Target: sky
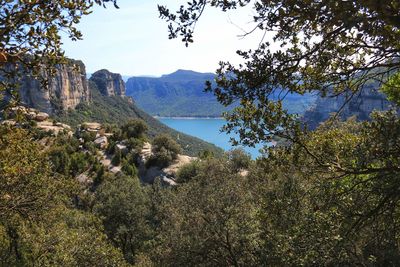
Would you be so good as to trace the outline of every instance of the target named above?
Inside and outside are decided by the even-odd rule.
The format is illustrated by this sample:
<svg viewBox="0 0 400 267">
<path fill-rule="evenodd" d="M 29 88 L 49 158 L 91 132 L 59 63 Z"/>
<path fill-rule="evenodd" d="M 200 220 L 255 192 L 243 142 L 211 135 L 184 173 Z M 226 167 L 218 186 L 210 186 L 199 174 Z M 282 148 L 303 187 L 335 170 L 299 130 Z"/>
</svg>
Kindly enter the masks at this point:
<svg viewBox="0 0 400 267">
<path fill-rule="evenodd" d="M 262 38 L 262 33 L 258 32 L 244 38 L 240 35 L 255 26 L 252 22 L 252 12 L 250 8 L 246 8 L 225 13 L 214 8 L 209 7 L 196 26 L 194 38 L 194 43 L 186 47 L 179 39 L 169 40 L 168 35 L 167 23 L 158 16 L 157 4 L 167 5 L 173 11 L 177 10 L 180 4 L 188 2 L 183 0 L 118 0 L 119 10 L 110 5 L 105 9 L 101 7 L 94 7 L 92 14 L 84 17 L 78 25 L 83 35 L 83 40 L 73 42 L 67 38 L 63 38 L 63 48 L 67 57 L 81 60 L 85 63 L 87 72 L 92 73 L 100 69 L 105 69 L 128 76 L 158 76 L 171 73 L 179 69 L 184 69 L 202 72 L 215 72 L 220 61 L 229 61 L 235 63 L 241 62 L 241 58 L 235 54 L 238 49 L 248 50 L 257 48 Z"/>
</svg>

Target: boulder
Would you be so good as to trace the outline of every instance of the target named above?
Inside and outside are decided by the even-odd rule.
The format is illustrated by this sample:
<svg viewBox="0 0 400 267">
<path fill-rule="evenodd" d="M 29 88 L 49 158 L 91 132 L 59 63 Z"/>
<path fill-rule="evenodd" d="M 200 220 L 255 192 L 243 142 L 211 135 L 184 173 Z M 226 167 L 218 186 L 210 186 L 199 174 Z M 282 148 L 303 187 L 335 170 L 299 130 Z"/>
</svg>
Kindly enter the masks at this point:
<svg viewBox="0 0 400 267">
<path fill-rule="evenodd" d="M 169 178 L 166 176 L 162 176 L 161 179 L 162 184 L 166 186 L 176 186 L 177 184 L 173 179 Z"/>
<path fill-rule="evenodd" d="M 115 147 L 122 152 L 126 152 L 127 150 L 127 146 L 122 144 L 116 144 L 116 146 Z"/>
<path fill-rule="evenodd" d="M 47 120 L 49 117 L 49 115 L 47 113 L 43 112 L 38 112 L 40 113 L 36 114 L 35 119 L 34 117 L 35 120 L 40 122 L 43 121 Z"/>
<path fill-rule="evenodd" d="M 95 145 L 99 147 L 101 149 L 105 149 L 108 145 L 108 141 L 107 137 L 103 136 L 101 136 L 94 140 Z"/>
<path fill-rule="evenodd" d="M 92 122 L 86 122 L 82 124 L 82 128 L 90 132 L 97 132 L 101 129 L 101 125 L 100 123 Z"/>
<path fill-rule="evenodd" d="M 12 120 L 5 120 L 0 123 L 3 125 L 8 125 L 12 126 L 16 125 L 16 121 Z"/>
<path fill-rule="evenodd" d="M 89 185 L 87 184 L 92 184 L 93 182 L 86 173 L 83 173 L 79 175 L 76 178 L 76 179 L 79 183 Z"/>
</svg>

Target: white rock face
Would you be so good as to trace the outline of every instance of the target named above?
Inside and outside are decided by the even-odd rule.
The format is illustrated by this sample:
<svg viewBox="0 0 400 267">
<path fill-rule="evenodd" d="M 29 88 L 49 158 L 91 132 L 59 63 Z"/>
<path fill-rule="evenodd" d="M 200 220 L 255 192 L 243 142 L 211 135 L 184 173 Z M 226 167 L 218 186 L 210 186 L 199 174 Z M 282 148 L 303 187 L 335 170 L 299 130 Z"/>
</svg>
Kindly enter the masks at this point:
<svg viewBox="0 0 400 267">
<path fill-rule="evenodd" d="M 48 119 L 49 117 L 50 116 L 46 113 L 44 112 L 40 112 L 33 118 L 37 121 L 44 121 Z"/>
<path fill-rule="evenodd" d="M 177 184 L 174 180 L 169 178 L 165 176 L 164 175 L 161 179 L 162 183 L 168 186 L 176 186 Z"/>
<path fill-rule="evenodd" d="M 108 140 L 106 136 L 101 136 L 94 140 L 95 145 L 99 147 L 101 149 L 105 149 L 108 145 Z"/>
<path fill-rule="evenodd" d="M 126 151 L 127 150 L 127 146 L 122 144 L 116 144 L 116 146 L 115 147 L 122 152 Z"/>
<path fill-rule="evenodd" d="M 102 125 L 100 123 L 92 122 L 86 122 L 82 123 L 81 127 L 86 130 L 90 132 L 97 132 L 101 129 Z"/>
<path fill-rule="evenodd" d="M 1 122 L 1 124 L 6 125 L 12 126 L 16 125 L 16 121 L 12 120 L 5 120 Z"/>
<path fill-rule="evenodd" d="M 177 172 L 182 166 L 187 164 L 197 159 L 196 157 L 192 157 L 184 155 L 178 155 L 178 158 L 169 166 L 163 169 L 163 170 L 167 175 L 171 176 L 175 176 Z"/>
<path fill-rule="evenodd" d="M 63 132 L 65 129 L 68 133 L 68 135 L 72 136 L 73 134 L 69 125 L 61 124 L 54 124 L 53 122 L 49 121 L 41 121 L 37 123 L 37 128 L 41 129 L 48 132 L 52 132 L 57 135 L 59 132 Z"/>
<path fill-rule="evenodd" d="M 93 183 L 93 180 L 89 178 L 89 176 L 85 173 L 81 173 L 83 174 L 78 175 L 76 178 L 77 181 L 82 184 L 88 185 Z"/>
<path fill-rule="evenodd" d="M 63 110 L 74 109 L 80 102 L 89 102 L 90 98 L 90 94 L 86 77 L 85 65 L 80 61 L 71 60 L 68 64 L 59 65 L 55 75 L 49 78 L 47 88 L 44 88 L 40 81 L 28 76 L 24 77 L 20 91 L 22 103 L 26 105 L 47 113 L 51 114 L 58 110 Z"/>
</svg>

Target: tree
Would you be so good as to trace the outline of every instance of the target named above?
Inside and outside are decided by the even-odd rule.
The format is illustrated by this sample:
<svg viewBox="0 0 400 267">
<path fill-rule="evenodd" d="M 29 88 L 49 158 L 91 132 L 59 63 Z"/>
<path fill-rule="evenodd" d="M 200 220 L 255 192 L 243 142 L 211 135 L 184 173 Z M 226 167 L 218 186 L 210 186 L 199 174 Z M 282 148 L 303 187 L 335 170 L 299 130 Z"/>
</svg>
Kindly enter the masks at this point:
<svg viewBox="0 0 400 267">
<path fill-rule="evenodd" d="M 26 131 L 18 128 L 9 128 L 2 126 L 0 128 L 0 192 L 0 219 L 7 218 L 11 218 L 15 216 L 21 216 L 25 218 L 34 218 L 50 207 L 58 201 L 58 197 L 65 188 L 60 177 L 53 175 L 46 155 L 43 151 L 42 147 L 32 140 L 32 136 Z"/>
<path fill-rule="evenodd" d="M 257 212 L 252 193 L 251 185 L 246 178 L 233 173 L 224 160 L 211 159 L 203 162 L 197 166 L 197 170 L 191 178 L 187 176 L 186 182 L 175 189 L 162 191 L 162 201 L 158 206 L 159 212 L 158 217 L 162 220 L 157 229 L 158 233 L 156 247 L 148 253 L 152 256 L 153 262 L 163 266 L 256 266 L 263 265 L 259 260 L 258 254 L 261 246 L 259 222 L 257 218 Z"/>
<path fill-rule="evenodd" d="M 117 149 L 115 152 L 114 157 L 113 155 L 112 161 L 111 163 L 115 166 L 119 166 L 121 162 L 122 157 L 122 153 L 121 150 Z"/>
<path fill-rule="evenodd" d="M 244 170 L 249 168 L 251 163 L 251 158 L 250 154 L 246 152 L 241 148 L 230 150 L 227 154 L 232 171 L 233 170 L 237 172 L 241 170 Z"/>
<path fill-rule="evenodd" d="M 271 141 L 272 136 L 276 135 L 293 139 L 293 131 L 286 131 L 297 127 L 296 119 L 282 108 L 282 100 L 290 93 L 303 94 L 309 92 L 316 92 L 323 96 L 345 94 L 349 100 L 362 90 L 364 84 L 371 80 L 384 82 L 392 72 L 400 70 L 400 49 L 397 41 L 400 36 L 400 5 L 398 1 L 392 0 L 386 1 L 362 0 L 346 1 L 296 1 L 274 0 L 263 1 L 247 0 L 202 0 L 198 1 L 190 1 L 186 6 L 182 6 L 175 14 L 163 6 L 159 6 L 160 16 L 170 23 L 169 28 L 170 38 L 181 36 L 186 45 L 193 41 L 194 27 L 208 5 L 226 11 L 253 4 L 254 16 L 254 28 L 244 35 L 257 30 L 273 34 L 272 42 L 277 46 L 276 52 L 268 39 L 264 41 L 254 50 L 236 52 L 245 59 L 245 63 L 235 66 L 227 62 L 220 63 L 220 67 L 217 71 L 216 86 L 208 82 L 207 90 L 212 91 L 223 105 L 228 105 L 239 99 L 241 105 L 227 116 L 228 121 L 225 131 L 237 131 L 240 135 L 241 142 L 251 145 L 260 141 Z"/>
<path fill-rule="evenodd" d="M 5 90 L 11 96 L 15 96 L 18 91 L 14 90 L 18 87 L 18 78 L 22 71 L 36 77 L 40 77 L 44 80 L 48 75 L 53 73 L 57 64 L 66 62 L 61 46 L 61 39 L 60 32 L 66 32 L 71 40 L 78 40 L 82 38 L 82 34 L 76 27 L 82 17 L 91 13 L 91 8 L 94 3 L 105 6 L 106 2 L 112 2 L 116 8 L 116 0 L 103 0 L 55 1 L 16 1 L 0 0 L 0 25 L 2 25 L 0 31 L 0 75 L 2 78 L 0 82 L 0 91 L 1 95 Z"/>
<path fill-rule="evenodd" d="M 142 120 L 138 119 L 129 120 L 126 124 L 121 127 L 122 132 L 126 140 L 127 139 L 134 138 L 139 139 L 143 139 L 145 136 L 146 131 L 147 133 L 148 128 L 147 124 Z"/>
<path fill-rule="evenodd" d="M 143 250 L 145 242 L 149 240 L 151 236 L 151 232 L 148 224 L 149 216 L 148 196 L 141 186 L 138 178 L 134 176 L 130 177 L 121 175 L 115 177 L 111 177 L 100 186 L 96 193 L 96 203 L 94 207 L 94 212 L 102 218 L 105 230 L 108 236 L 115 246 L 121 249 L 126 260 L 133 263 L 137 254 Z"/>
<path fill-rule="evenodd" d="M 152 146 L 152 151 L 153 155 L 149 159 L 146 165 L 151 165 L 155 164 L 161 167 L 165 167 L 169 165 L 173 160 L 177 159 L 178 155 L 182 150 L 179 144 L 175 141 L 168 135 L 164 134 L 155 137 L 152 143 L 153 147 Z"/>
<path fill-rule="evenodd" d="M 385 93 L 387 95 L 388 99 L 394 103 L 398 106 L 400 106 L 400 72 L 398 72 L 390 77 L 388 81 L 382 86 L 381 91 Z"/>
</svg>

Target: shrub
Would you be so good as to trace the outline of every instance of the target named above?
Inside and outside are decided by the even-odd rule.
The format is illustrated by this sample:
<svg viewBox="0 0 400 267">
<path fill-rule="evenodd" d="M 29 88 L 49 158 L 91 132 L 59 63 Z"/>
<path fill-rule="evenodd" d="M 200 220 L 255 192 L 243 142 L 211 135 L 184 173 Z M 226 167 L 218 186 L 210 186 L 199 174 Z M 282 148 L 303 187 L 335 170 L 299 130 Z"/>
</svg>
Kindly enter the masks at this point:
<svg viewBox="0 0 400 267">
<path fill-rule="evenodd" d="M 227 153 L 228 157 L 231 167 L 234 171 L 238 171 L 242 169 L 248 169 L 251 163 L 251 158 L 250 154 L 246 152 L 242 149 L 241 148 L 237 148 L 232 150 Z"/>
<path fill-rule="evenodd" d="M 114 156 L 112 160 L 112 164 L 115 166 L 116 166 L 120 165 L 121 161 L 122 155 L 121 151 L 118 148 L 115 152 Z"/>
<path fill-rule="evenodd" d="M 124 160 L 122 163 L 122 169 L 121 169 L 126 175 L 131 176 L 137 176 L 138 172 L 138 171 L 135 165 L 131 163 L 127 160 Z"/>
<path fill-rule="evenodd" d="M 181 167 L 177 173 L 177 179 L 176 179 L 178 183 L 182 183 L 190 181 L 192 179 L 199 174 L 200 170 L 200 168 L 199 161 L 194 161 L 192 162 L 187 164 Z"/>
<path fill-rule="evenodd" d="M 136 119 L 128 121 L 125 125 L 124 124 L 121 128 L 122 131 L 124 136 L 128 139 L 133 137 L 134 138 L 144 138 L 144 135 L 148 128 L 147 124 L 142 120 Z"/>
<path fill-rule="evenodd" d="M 178 143 L 176 143 L 169 135 L 162 134 L 162 135 L 155 137 L 153 141 L 153 146 L 152 150 L 153 154 L 150 158 L 146 164 L 147 167 L 154 165 L 161 167 L 165 167 L 169 165 L 172 161 L 176 159 L 179 153 L 181 153 L 181 148 Z"/>
</svg>

